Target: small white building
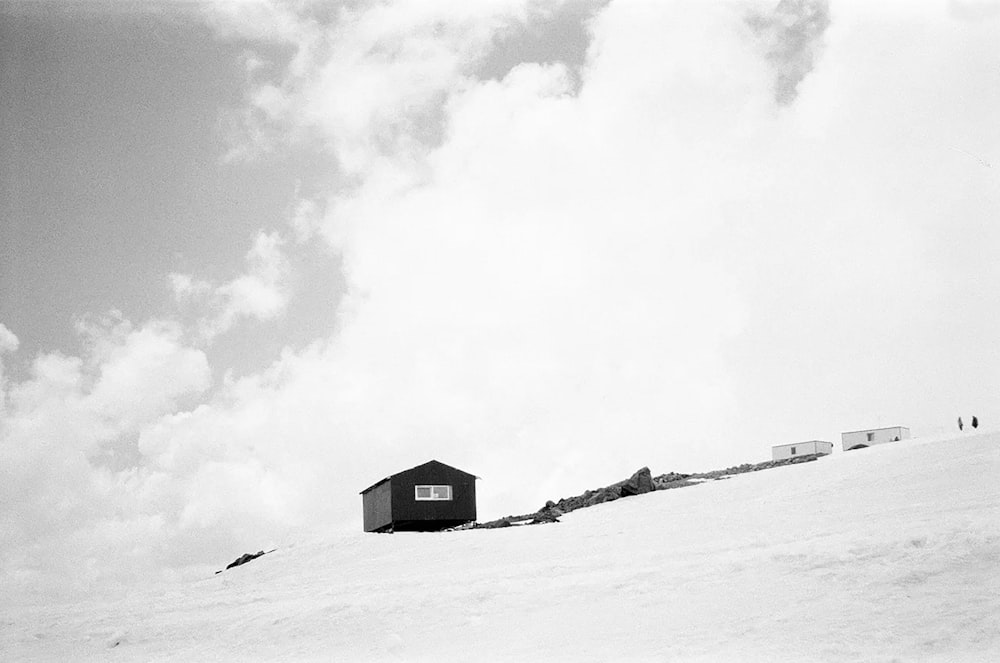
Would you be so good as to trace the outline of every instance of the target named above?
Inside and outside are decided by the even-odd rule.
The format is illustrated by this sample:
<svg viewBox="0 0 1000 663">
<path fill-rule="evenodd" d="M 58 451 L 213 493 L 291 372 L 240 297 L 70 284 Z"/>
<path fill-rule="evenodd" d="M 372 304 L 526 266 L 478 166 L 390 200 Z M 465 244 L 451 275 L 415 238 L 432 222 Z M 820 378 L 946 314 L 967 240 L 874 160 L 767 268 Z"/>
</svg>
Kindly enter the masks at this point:
<svg viewBox="0 0 1000 663">
<path fill-rule="evenodd" d="M 910 438 L 910 432 L 907 427 L 896 426 L 892 427 L 846 432 L 842 433 L 842 445 L 844 451 L 862 448 L 877 444 L 881 444 Z"/>
<path fill-rule="evenodd" d="M 778 445 L 772 446 L 772 456 L 773 460 L 781 460 L 799 456 L 820 454 L 821 455 L 831 454 L 833 449 L 833 443 L 816 440 L 792 444 Z"/>
</svg>

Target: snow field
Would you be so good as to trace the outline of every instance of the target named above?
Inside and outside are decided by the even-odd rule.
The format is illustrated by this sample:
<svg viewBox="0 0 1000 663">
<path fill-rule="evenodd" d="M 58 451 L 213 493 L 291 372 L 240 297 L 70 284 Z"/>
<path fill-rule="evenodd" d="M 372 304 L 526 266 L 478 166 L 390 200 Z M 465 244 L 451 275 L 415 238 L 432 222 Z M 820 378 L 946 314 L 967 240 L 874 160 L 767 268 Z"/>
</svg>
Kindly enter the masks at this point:
<svg viewBox="0 0 1000 663">
<path fill-rule="evenodd" d="M 349 535 L 285 547 L 252 562 L 198 582 L 138 589 L 124 601 L 95 601 L 35 608 L 4 608 L 0 614 L 0 657 L 5 660 L 270 661 L 829 661 L 1000 661 L 1000 434 L 983 434 L 949 440 L 905 441 L 683 488 L 629 498 L 573 512 L 553 525 L 429 534 Z"/>
</svg>

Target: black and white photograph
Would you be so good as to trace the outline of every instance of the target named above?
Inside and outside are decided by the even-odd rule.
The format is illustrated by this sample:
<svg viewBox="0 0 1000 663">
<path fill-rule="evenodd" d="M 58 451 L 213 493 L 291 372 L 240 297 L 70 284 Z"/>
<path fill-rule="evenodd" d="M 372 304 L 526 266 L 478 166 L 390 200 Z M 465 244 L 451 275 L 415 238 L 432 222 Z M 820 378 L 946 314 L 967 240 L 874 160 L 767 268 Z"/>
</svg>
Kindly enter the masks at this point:
<svg viewBox="0 0 1000 663">
<path fill-rule="evenodd" d="M 340 662 L 975 663 L 1000 660 L 1000 0 L 0 0 L 0 662 Z"/>
</svg>

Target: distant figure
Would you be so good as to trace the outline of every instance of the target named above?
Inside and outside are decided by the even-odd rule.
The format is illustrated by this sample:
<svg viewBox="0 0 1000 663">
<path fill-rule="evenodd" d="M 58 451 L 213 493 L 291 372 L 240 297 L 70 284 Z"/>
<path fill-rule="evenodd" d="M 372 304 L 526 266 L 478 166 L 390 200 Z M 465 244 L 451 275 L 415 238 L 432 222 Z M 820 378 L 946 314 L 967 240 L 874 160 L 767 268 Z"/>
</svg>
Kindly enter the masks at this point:
<svg viewBox="0 0 1000 663">
<path fill-rule="evenodd" d="M 961 417 L 959 416 L 957 421 L 959 430 L 962 431 L 963 429 L 963 422 Z"/>
<path fill-rule="evenodd" d="M 978 420 L 976 416 L 972 416 L 971 424 L 974 429 L 978 428 Z"/>
</svg>

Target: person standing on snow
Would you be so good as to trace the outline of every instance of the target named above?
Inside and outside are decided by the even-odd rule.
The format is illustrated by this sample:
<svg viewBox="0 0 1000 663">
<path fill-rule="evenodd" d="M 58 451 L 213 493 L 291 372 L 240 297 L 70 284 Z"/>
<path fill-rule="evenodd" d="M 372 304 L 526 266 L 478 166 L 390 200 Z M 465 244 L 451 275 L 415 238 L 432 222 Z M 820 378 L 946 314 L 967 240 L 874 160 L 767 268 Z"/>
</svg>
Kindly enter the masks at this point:
<svg viewBox="0 0 1000 663">
<path fill-rule="evenodd" d="M 959 430 L 962 431 L 963 429 L 963 422 L 961 417 L 959 416 L 957 421 Z"/>
<path fill-rule="evenodd" d="M 978 420 L 976 416 L 972 416 L 971 424 L 974 429 L 978 428 Z"/>
</svg>

